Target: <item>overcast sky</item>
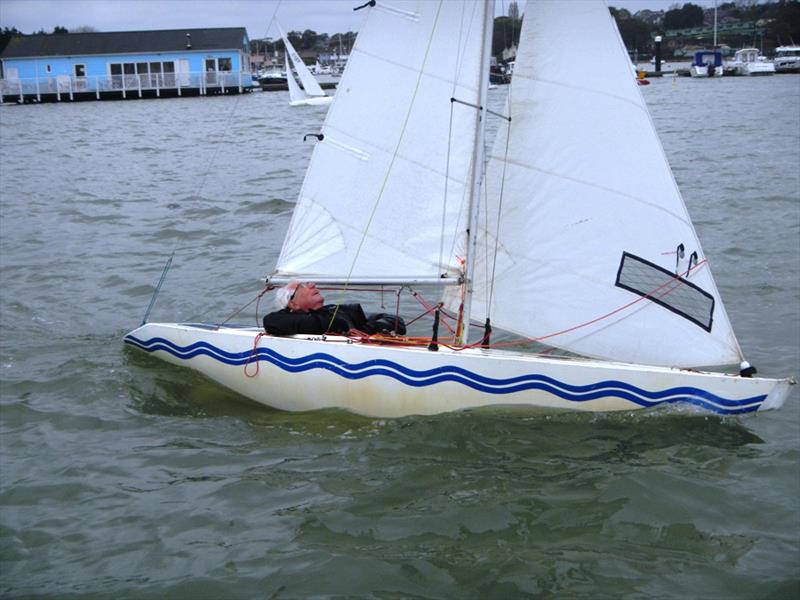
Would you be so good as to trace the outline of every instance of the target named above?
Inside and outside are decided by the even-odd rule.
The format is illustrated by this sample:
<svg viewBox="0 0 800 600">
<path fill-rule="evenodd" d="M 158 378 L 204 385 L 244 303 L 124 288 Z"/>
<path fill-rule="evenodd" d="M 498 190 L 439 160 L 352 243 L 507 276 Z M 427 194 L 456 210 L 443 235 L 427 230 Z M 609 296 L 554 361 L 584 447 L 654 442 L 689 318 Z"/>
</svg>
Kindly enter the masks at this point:
<svg viewBox="0 0 800 600">
<path fill-rule="evenodd" d="M 250 38 L 277 37 L 277 30 L 272 23 L 273 13 L 287 31 L 311 29 L 319 33 L 357 31 L 365 11 L 353 12 L 353 8 L 367 0 L 36 0 L 0 0 L 0 27 L 14 27 L 27 34 L 43 29 L 49 33 L 57 24 L 70 30 L 86 24 L 100 31 L 112 31 L 220 27 L 245 27 Z M 672 0 L 609 0 L 609 4 L 618 8 L 626 8 L 632 12 L 643 9 L 665 10 L 675 5 L 681 6 L 685 2 Z M 505 14 L 510 0 L 496 0 L 497 14 Z M 694 5 L 713 6 L 713 0 L 693 0 Z M 521 13 L 527 0 L 518 0 Z"/>
</svg>

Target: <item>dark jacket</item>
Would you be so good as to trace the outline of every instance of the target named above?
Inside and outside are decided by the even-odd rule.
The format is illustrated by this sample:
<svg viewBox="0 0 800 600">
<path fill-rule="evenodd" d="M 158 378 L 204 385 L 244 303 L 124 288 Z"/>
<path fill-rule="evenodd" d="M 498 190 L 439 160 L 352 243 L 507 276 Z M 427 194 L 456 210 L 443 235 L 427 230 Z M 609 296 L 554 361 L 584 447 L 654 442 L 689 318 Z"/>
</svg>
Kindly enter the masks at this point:
<svg viewBox="0 0 800 600">
<path fill-rule="evenodd" d="M 313 334 L 334 333 L 345 334 L 354 329 L 370 334 L 395 330 L 399 334 L 405 334 L 406 330 L 403 320 L 399 318 L 396 328 L 394 315 L 389 315 L 382 313 L 366 317 L 360 304 L 340 304 L 337 311 L 336 305 L 327 305 L 315 311 L 303 312 L 293 312 L 286 308 L 266 315 L 263 320 L 264 327 L 267 333 L 274 335 Z"/>
</svg>

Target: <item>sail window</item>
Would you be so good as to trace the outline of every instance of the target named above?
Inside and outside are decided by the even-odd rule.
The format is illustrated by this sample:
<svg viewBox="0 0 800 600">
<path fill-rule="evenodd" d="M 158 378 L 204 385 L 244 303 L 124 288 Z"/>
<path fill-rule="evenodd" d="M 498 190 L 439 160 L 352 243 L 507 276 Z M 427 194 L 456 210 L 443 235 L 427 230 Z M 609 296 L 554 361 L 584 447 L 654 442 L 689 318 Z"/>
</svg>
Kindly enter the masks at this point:
<svg viewBox="0 0 800 600">
<path fill-rule="evenodd" d="M 670 271 L 632 254 L 623 252 L 615 284 L 616 286 L 642 296 L 683 317 L 710 332 L 712 327 L 715 300 L 713 296 L 696 285 Z"/>
</svg>

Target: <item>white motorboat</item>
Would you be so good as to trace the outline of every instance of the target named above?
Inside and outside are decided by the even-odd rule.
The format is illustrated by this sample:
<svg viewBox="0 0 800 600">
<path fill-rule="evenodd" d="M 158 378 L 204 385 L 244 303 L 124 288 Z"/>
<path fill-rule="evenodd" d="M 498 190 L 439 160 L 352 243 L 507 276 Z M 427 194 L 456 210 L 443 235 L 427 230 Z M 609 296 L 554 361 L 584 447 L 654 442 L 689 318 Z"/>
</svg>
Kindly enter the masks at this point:
<svg viewBox="0 0 800 600">
<path fill-rule="evenodd" d="M 701 78 L 716 77 L 724 76 L 724 69 L 721 52 L 714 50 L 708 51 L 700 51 L 696 52 L 689 71 L 691 77 Z M 713 44 L 713 48 L 717 48 L 717 6 L 715 0 L 714 7 Z"/>
<path fill-rule="evenodd" d="M 422 289 L 440 290 L 439 302 L 430 307 L 448 325 L 447 314 L 456 315 L 452 335 L 437 335 L 438 319 L 434 318 L 429 339 L 361 334 L 272 336 L 260 329 L 211 324 L 146 323 L 125 336 L 126 343 L 171 363 L 192 368 L 258 402 L 287 411 L 336 407 L 367 415 L 392 417 L 507 405 L 590 411 L 610 411 L 669 406 L 729 415 L 781 407 L 793 380 L 755 378 L 740 349 L 713 277 L 630 66 L 629 58 L 606 3 L 591 0 L 529 3 L 506 107 L 499 115 L 486 107 L 494 5 L 492 1 L 380 1 L 370 4 L 337 93 L 316 143 L 277 265 L 264 288 L 296 279 L 371 291 L 392 290 L 399 299 Z M 568 352 L 566 357 L 520 351 L 490 340 L 490 326 L 516 334 L 526 343 L 539 342 Z M 486 150 L 486 120 L 502 119 L 493 148 Z M 591 55 L 593 68 L 575 80 L 574 64 Z M 469 322 L 483 325 L 477 337 L 469 334 Z M 725 372 L 702 372 L 700 365 Z"/>
<path fill-rule="evenodd" d="M 773 61 L 776 72 L 781 73 L 795 73 L 800 72 L 800 46 L 783 46 L 775 48 L 775 55 Z"/>
<path fill-rule="evenodd" d="M 770 75 L 775 74 L 776 71 L 774 63 L 761 56 L 759 50 L 755 48 L 744 48 L 735 52 L 734 59 L 727 64 L 737 75 L 752 76 Z"/>
<path fill-rule="evenodd" d="M 697 51 L 695 55 L 694 59 L 690 67 L 690 76 L 699 78 L 718 77 L 723 76 L 724 72 L 722 57 L 721 53 L 717 51 Z"/>
</svg>

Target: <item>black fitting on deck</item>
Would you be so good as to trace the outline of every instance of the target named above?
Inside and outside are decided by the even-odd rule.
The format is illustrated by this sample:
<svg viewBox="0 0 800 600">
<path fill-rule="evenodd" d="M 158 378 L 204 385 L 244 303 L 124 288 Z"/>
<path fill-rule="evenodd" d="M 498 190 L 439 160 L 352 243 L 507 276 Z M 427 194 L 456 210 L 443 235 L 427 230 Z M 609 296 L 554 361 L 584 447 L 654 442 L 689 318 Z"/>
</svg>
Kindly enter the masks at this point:
<svg viewBox="0 0 800 600">
<path fill-rule="evenodd" d="M 484 331 L 484 336 L 481 345 L 484 348 L 489 348 L 492 330 L 490 322 L 490 318 L 487 317 L 485 322 Z"/>
<path fill-rule="evenodd" d="M 373 7 L 376 5 L 376 0 L 370 0 L 364 4 L 353 9 L 353 11 L 356 11 L 364 8 L 368 6 Z"/>
<path fill-rule="evenodd" d="M 434 313 L 434 318 L 432 336 L 431 341 L 428 346 L 428 351 L 438 351 L 439 348 L 438 343 L 438 334 L 440 315 L 440 310 L 441 309 L 437 308 Z"/>
<path fill-rule="evenodd" d="M 689 258 L 689 260 L 687 272 L 692 270 L 693 266 L 697 266 L 698 262 L 698 255 L 696 251 L 693 251 Z"/>
<path fill-rule="evenodd" d="M 322 141 L 324 139 L 324 135 L 320 133 L 314 134 L 315 133 L 310 133 L 305 135 L 304 135 L 303 139 L 304 143 L 306 141 L 308 137 L 313 137 L 317 138 L 318 141 Z"/>
<path fill-rule="evenodd" d="M 757 369 L 745 361 L 741 365 L 740 376 L 746 378 L 750 378 L 757 373 Z"/>
<path fill-rule="evenodd" d="M 676 249 L 676 263 L 675 274 L 678 275 L 680 274 L 679 267 L 680 260 L 685 257 L 685 248 L 683 243 L 680 243 Z"/>
</svg>

